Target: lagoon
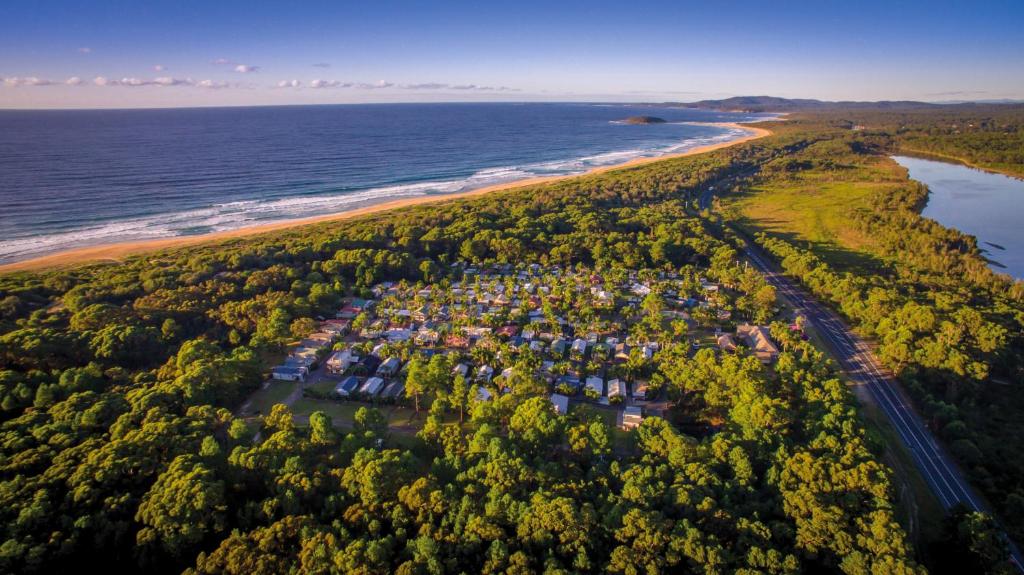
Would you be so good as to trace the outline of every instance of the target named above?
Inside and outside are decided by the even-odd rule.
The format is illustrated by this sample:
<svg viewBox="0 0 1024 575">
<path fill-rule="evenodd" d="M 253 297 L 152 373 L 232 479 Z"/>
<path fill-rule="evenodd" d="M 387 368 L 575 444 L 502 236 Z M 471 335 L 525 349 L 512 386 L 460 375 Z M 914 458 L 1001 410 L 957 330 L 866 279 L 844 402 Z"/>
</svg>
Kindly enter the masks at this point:
<svg viewBox="0 0 1024 575">
<path fill-rule="evenodd" d="M 993 263 L 990 267 L 998 272 L 1009 274 L 1018 279 L 1024 279 L 1024 181 L 1000 174 L 992 173 L 957 164 L 905 156 L 894 156 L 894 160 L 909 170 L 909 177 L 928 186 L 930 194 L 922 215 L 935 220 L 944 225 L 975 236 L 979 246 Z"/>
</svg>

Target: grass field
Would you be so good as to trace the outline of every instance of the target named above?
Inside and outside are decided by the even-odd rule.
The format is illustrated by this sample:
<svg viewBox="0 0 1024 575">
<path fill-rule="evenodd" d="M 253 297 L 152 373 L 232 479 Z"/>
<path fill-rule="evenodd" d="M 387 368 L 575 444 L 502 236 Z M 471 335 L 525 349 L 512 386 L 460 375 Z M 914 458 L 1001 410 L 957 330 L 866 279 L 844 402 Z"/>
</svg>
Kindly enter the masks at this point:
<svg viewBox="0 0 1024 575">
<path fill-rule="evenodd" d="M 269 385 L 265 388 L 257 391 L 250 397 L 247 413 L 257 415 L 264 415 L 269 414 L 272 406 L 278 403 L 282 403 L 287 396 L 295 389 L 295 383 L 291 382 L 285 382 L 271 381 Z"/>
<path fill-rule="evenodd" d="M 841 169 L 811 169 L 792 174 L 759 177 L 754 182 L 720 198 L 721 205 L 739 227 L 751 234 L 762 231 L 810 249 L 838 269 L 884 273 L 885 263 L 872 254 L 872 239 L 860 231 L 854 223 L 853 217 L 856 211 L 870 209 L 872 196 L 888 193 L 906 185 L 906 174 L 898 164 L 888 158 L 861 156 L 859 165 L 846 165 Z"/>
</svg>

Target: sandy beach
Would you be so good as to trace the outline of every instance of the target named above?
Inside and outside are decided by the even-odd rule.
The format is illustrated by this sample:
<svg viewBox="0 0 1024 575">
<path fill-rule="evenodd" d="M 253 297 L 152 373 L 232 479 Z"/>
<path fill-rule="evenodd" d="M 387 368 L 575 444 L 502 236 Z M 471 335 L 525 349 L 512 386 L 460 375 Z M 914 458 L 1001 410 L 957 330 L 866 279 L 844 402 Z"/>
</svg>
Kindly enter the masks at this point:
<svg viewBox="0 0 1024 575">
<path fill-rule="evenodd" d="M 180 236 L 147 240 L 97 245 L 67 250 L 22 261 L 0 265 L 0 273 L 70 266 L 100 261 L 117 262 L 128 256 L 146 252 L 214 242 L 264 233 L 316 223 L 345 220 L 379 212 L 409 206 L 442 202 L 483 195 L 502 190 L 509 190 L 624 169 L 669 159 L 700 154 L 735 145 L 770 135 L 770 130 L 736 123 L 718 123 L 722 127 L 738 128 L 748 131 L 749 135 L 731 141 L 694 148 L 681 153 L 635 159 L 624 163 L 596 168 L 582 174 L 553 176 L 519 180 L 458 193 L 415 197 L 385 202 L 347 211 L 297 219 L 292 219 L 220 232 L 190 236 Z"/>
</svg>

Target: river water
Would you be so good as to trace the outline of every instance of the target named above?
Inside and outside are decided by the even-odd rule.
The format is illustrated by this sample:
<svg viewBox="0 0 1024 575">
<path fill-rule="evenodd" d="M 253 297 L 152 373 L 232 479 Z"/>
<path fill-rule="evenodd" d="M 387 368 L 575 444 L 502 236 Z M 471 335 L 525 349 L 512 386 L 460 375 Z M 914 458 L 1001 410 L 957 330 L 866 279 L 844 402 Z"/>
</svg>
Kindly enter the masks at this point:
<svg viewBox="0 0 1024 575">
<path fill-rule="evenodd" d="M 979 245 L 993 263 L 991 267 L 996 271 L 1009 274 L 1018 279 L 1024 279 L 1024 181 L 1000 174 L 991 173 L 952 163 L 895 155 L 894 160 L 909 170 L 909 177 L 927 185 L 931 193 L 922 215 L 935 220 L 944 225 L 975 236 Z"/>
</svg>

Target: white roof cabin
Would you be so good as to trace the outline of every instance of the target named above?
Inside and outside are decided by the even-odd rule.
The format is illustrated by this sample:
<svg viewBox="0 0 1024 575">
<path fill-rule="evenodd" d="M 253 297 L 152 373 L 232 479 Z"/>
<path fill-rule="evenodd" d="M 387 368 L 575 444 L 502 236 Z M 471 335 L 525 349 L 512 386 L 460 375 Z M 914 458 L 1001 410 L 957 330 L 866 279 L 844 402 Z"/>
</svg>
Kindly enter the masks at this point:
<svg viewBox="0 0 1024 575">
<path fill-rule="evenodd" d="M 607 394 L 609 398 L 619 396 L 625 396 L 625 389 L 623 383 L 618 379 L 613 379 L 608 382 L 608 390 Z"/>
<path fill-rule="evenodd" d="M 566 395 L 555 393 L 550 395 L 550 400 L 557 414 L 564 415 L 568 412 L 569 399 Z"/>
<path fill-rule="evenodd" d="M 635 406 L 629 406 L 624 409 L 622 424 L 622 428 L 626 430 L 636 429 L 643 421 L 642 408 Z"/>
<path fill-rule="evenodd" d="M 371 377 L 365 381 L 359 390 L 362 393 L 369 395 L 375 395 L 380 392 L 380 391 L 384 385 L 384 380 L 379 377 Z"/>
</svg>

